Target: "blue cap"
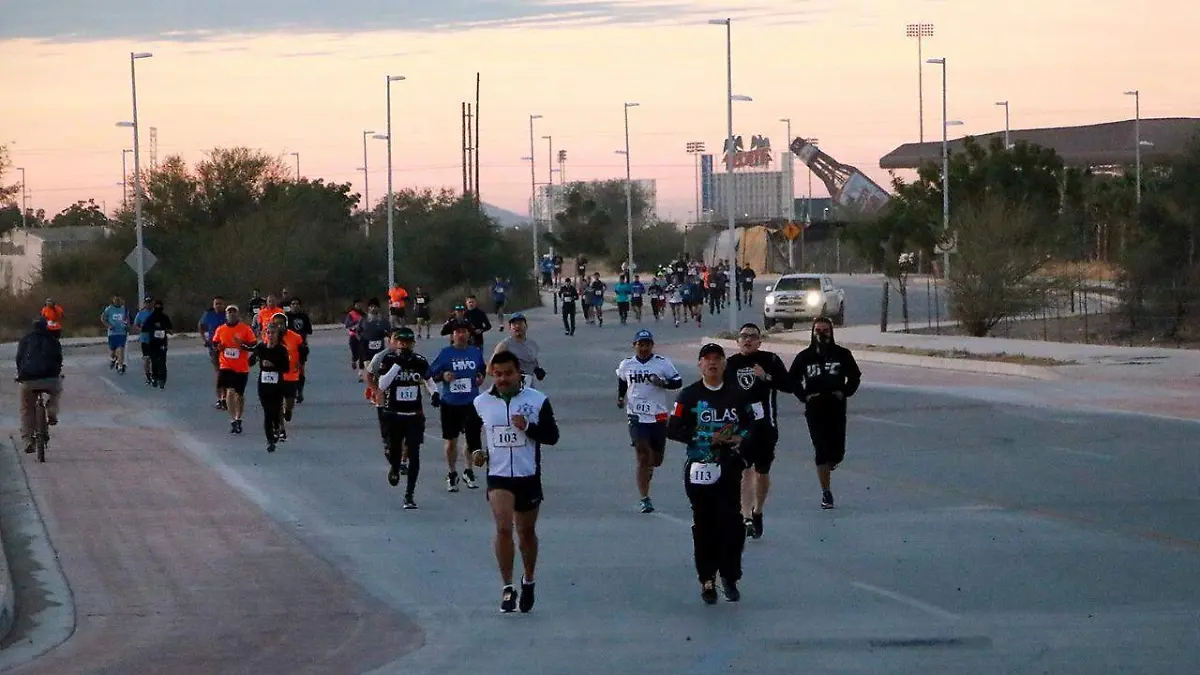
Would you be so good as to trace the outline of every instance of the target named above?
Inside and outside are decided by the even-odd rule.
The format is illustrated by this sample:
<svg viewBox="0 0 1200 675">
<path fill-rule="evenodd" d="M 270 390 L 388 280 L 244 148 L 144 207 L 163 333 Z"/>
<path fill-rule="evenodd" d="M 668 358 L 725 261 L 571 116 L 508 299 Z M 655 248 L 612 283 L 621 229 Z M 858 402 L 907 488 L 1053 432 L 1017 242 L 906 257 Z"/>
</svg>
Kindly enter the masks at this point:
<svg viewBox="0 0 1200 675">
<path fill-rule="evenodd" d="M 633 342 L 635 344 L 642 341 L 648 341 L 653 342 L 654 340 L 651 331 L 646 329 L 643 329 L 638 331 Z"/>
<path fill-rule="evenodd" d="M 520 321 L 526 321 L 526 317 L 522 313 L 518 312 L 511 315 L 509 319 L 509 323 Z"/>
</svg>

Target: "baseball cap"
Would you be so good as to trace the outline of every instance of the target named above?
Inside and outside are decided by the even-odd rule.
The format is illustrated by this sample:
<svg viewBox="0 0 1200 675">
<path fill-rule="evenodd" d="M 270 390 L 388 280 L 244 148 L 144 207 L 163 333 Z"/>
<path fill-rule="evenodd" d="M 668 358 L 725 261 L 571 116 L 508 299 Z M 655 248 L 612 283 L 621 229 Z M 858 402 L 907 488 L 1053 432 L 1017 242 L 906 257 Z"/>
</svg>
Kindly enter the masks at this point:
<svg viewBox="0 0 1200 675">
<path fill-rule="evenodd" d="M 465 311 L 465 305 L 460 303 L 461 304 L 457 304 L 452 308 L 456 311 Z"/>
<path fill-rule="evenodd" d="M 415 337 L 414 332 L 409 328 L 403 327 L 392 331 L 392 338 L 401 341 L 415 341 Z"/>
<path fill-rule="evenodd" d="M 527 321 L 523 313 L 518 312 L 511 315 L 509 319 L 509 323 L 512 323 L 520 321 Z"/>
<path fill-rule="evenodd" d="M 637 332 L 633 341 L 634 345 L 635 344 L 642 341 L 646 341 L 653 342 L 654 340 L 653 336 L 650 330 L 642 329 Z"/>
<path fill-rule="evenodd" d="M 707 343 L 701 347 L 699 354 L 699 358 L 703 358 L 708 355 L 712 354 L 716 354 L 724 358 L 725 354 L 723 347 L 715 343 Z"/>
</svg>

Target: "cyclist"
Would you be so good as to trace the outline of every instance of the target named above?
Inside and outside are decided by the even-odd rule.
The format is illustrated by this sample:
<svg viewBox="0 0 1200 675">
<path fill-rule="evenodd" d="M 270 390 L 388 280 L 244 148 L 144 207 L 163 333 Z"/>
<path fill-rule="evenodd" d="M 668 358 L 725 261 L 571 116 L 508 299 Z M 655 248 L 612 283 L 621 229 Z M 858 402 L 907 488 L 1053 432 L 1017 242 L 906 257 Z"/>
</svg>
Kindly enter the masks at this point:
<svg viewBox="0 0 1200 675">
<path fill-rule="evenodd" d="M 34 414 L 38 393 L 47 394 L 46 407 L 48 425 L 57 425 L 58 403 L 61 392 L 61 378 L 63 357 L 61 344 L 58 338 L 48 329 L 46 318 L 40 318 L 34 322 L 33 330 L 22 338 L 18 345 L 16 358 L 17 380 L 19 384 L 19 407 L 21 423 L 21 436 L 25 444 L 25 453 L 34 453 Z"/>
</svg>

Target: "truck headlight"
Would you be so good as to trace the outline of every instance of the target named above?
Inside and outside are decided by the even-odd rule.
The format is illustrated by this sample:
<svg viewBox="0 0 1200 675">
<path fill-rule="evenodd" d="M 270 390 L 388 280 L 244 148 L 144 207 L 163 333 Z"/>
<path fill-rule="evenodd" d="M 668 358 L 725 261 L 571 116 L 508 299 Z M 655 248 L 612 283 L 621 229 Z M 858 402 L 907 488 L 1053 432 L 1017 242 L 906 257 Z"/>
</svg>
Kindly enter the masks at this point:
<svg viewBox="0 0 1200 675">
<path fill-rule="evenodd" d="M 813 307 L 818 306 L 821 302 L 821 297 L 819 292 L 812 291 L 807 294 L 806 300 L 807 306 Z"/>
<path fill-rule="evenodd" d="M 765 296 L 764 305 L 774 305 L 776 300 L 774 295 L 769 294 Z"/>
</svg>

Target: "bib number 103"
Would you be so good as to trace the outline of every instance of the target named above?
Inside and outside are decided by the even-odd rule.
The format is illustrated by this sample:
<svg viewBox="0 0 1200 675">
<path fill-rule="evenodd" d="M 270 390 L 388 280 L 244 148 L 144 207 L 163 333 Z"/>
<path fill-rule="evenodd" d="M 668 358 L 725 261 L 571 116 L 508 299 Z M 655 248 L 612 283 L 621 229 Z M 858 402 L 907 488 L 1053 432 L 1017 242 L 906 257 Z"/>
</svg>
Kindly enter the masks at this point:
<svg viewBox="0 0 1200 675">
<path fill-rule="evenodd" d="M 524 433 L 512 426 L 495 426 L 491 428 L 491 443 L 493 447 L 500 448 L 509 448 L 520 447 L 526 444 L 526 438 Z"/>
</svg>

